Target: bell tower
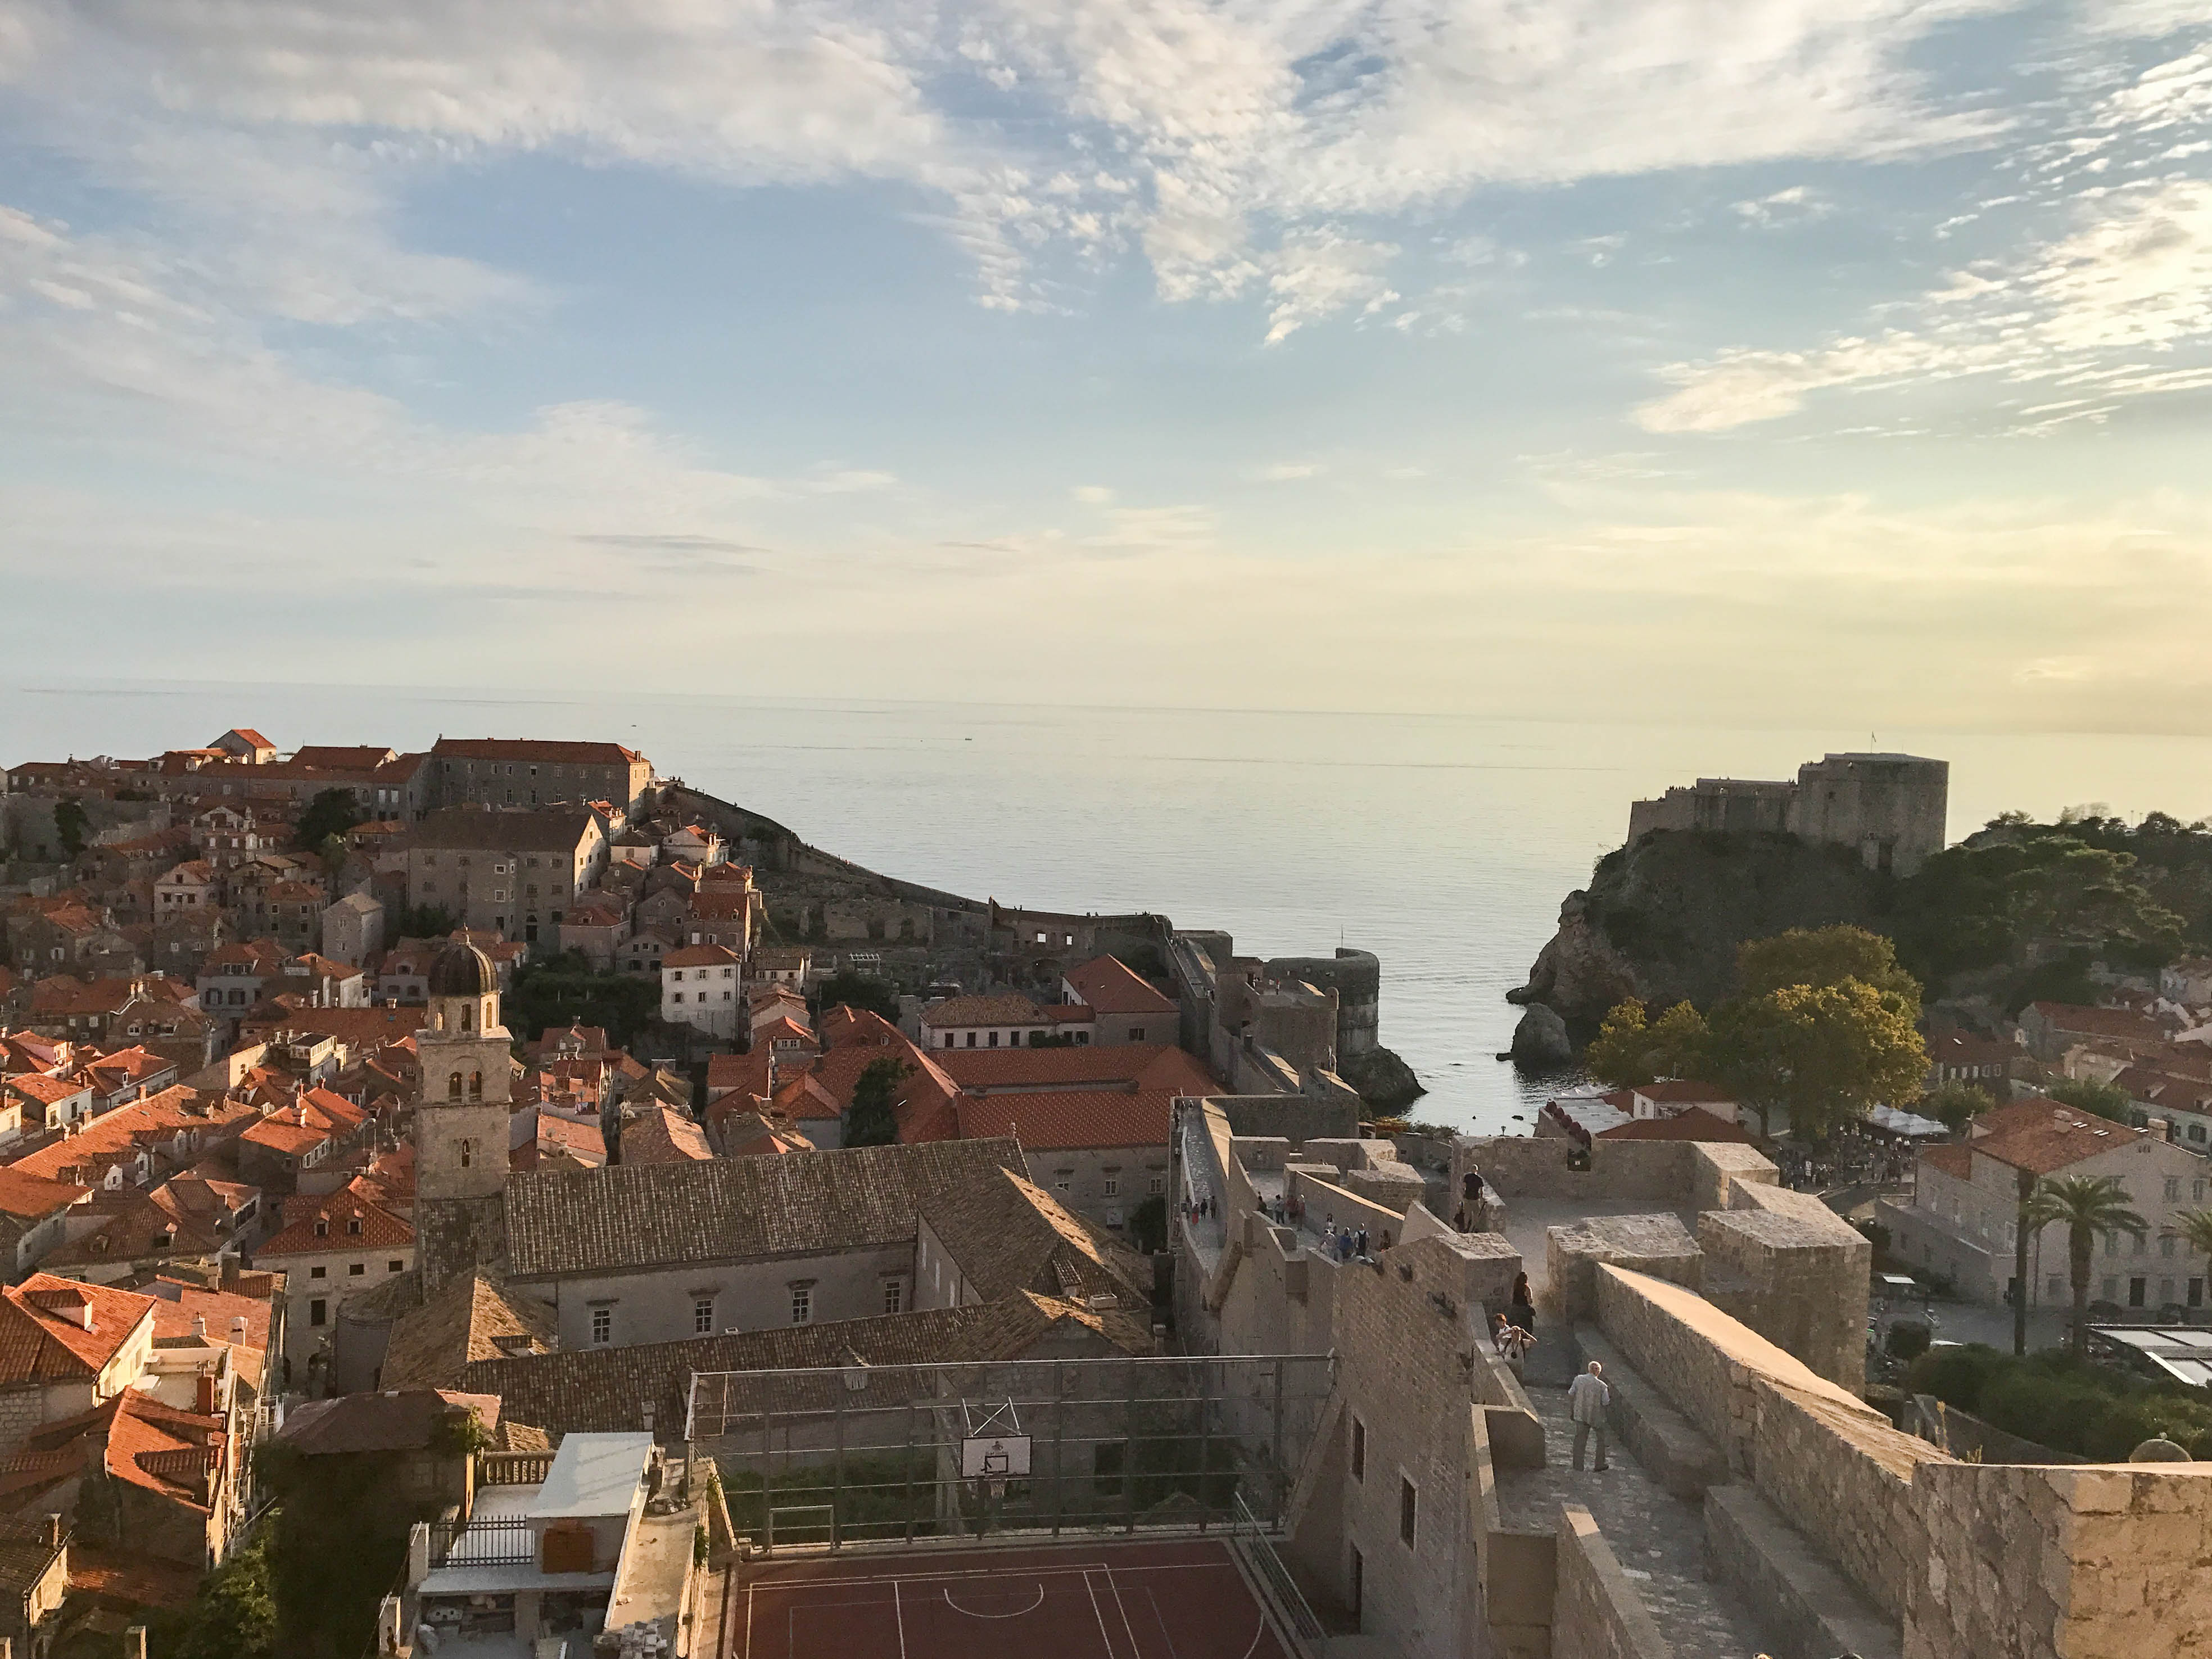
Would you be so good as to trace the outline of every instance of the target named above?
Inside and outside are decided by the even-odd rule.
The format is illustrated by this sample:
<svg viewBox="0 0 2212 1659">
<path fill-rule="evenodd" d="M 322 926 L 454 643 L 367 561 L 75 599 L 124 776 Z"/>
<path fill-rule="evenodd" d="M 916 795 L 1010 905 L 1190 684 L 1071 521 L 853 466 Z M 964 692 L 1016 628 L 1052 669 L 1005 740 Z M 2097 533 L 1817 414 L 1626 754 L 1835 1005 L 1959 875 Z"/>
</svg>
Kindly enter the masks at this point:
<svg viewBox="0 0 2212 1659">
<path fill-rule="evenodd" d="M 451 1277 L 495 1263 L 505 1253 L 504 1195 L 507 1179 L 512 1066 L 508 1034 L 501 1023 L 495 970 L 482 950 L 458 942 L 440 952 L 428 972 L 428 1021 L 416 1038 L 422 1085 L 415 1115 L 417 1252 L 427 1295 Z"/>
</svg>

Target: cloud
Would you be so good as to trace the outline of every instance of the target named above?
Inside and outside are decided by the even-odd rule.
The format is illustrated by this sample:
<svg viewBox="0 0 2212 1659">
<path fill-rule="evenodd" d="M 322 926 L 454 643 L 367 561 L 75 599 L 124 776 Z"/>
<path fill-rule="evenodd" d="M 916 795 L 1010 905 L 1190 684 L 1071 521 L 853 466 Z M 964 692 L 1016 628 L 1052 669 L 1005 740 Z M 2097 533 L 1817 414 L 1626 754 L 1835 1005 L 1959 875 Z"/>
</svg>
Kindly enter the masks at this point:
<svg viewBox="0 0 2212 1659">
<path fill-rule="evenodd" d="M 1096 506 L 1109 503 L 1115 499 L 1115 491 L 1108 487 L 1097 485 L 1078 485 L 1071 490 L 1072 498 L 1079 503 Z"/>
<path fill-rule="evenodd" d="M 1325 469 L 1318 463 L 1278 463 L 1254 469 L 1244 476 L 1255 482 L 1276 483 L 1305 480 L 1319 476 Z"/>
<path fill-rule="evenodd" d="M 1739 201 L 1732 204 L 1733 211 L 1750 225 L 1763 228 L 1797 224 L 1826 216 L 1832 210 L 1832 204 L 1807 186 L 1796 185 L 1754 199 Z"/>
<path fill-rule="evenodd" d="M 1959 272 L 1917 302 L 1918 325 L 1869 338 L 1844 337 L 1811 350 L 1733 349 L 1705 360 L 1668 365 L 1659 373 L 1678 390 L 1638 410 L 1638 422 L 1654 433 L 1714 432 L 1793 415 L 1817 392 L 1846 388 L 1858 392 L 1974 375 L 1996 377 L 2008 386 L 2057 382 L 2091 392 L 2106 413 L 2117 400 L 2212 386 L 2212 181 L 2179 179 L 2080 201 L 2072 230 L 2006 261 Z"/>
<path fill-rule="evenodd" d="M 1110 509 L 1106 530 L 1079 540 L 1081 548 L 1104 554 L 1171 553 L 1191 554 L 1212 549 L 1217 542 L 1217 520 L 1212 510 L 1201 505 L 1184 504 L 1166 507 Z"/>
</svg>

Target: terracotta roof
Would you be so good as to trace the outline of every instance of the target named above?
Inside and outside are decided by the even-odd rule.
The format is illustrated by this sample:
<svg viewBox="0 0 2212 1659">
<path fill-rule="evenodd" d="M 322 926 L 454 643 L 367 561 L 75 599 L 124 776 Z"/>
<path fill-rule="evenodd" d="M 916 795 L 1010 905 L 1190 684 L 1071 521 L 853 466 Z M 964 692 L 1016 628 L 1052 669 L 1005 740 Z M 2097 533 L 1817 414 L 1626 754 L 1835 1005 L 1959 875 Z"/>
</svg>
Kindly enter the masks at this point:
<svg viewBox="0 0 2212 1659">
<path fill-rule="evenodd" d="M 1018 1292 L 996 1302 L 848 1321 L 776 1327 L 742 1334 L 628 1346 L 592 1348 L 472 1364 L 467 1373 L 471 1388 L 499 1395 L 507 1413 L 557 1432 L 638 1431 L 649 1407 L 653 1432 L 671 1439 L 684 1435 L 693 1373 L 823 1369 L 823 1382 L 729 1376 L 729 1404 L 737 1410 L 758 1410 L 763 1390 L 777 1389 L 776 1404 L 826 1406 L 833 1396 L 850 1401 L 843 1369 L 854 1365 L 921 1365 L 1019 1358 L 1061 1330 L 1085 1328 L 1130 1353 L 1149 1351 L 1149 1331 L 1125 1313 L 1096 1313 L 1073 1303 Z M 878 1379 L 869 1405 L 904 1402 L 889 1377 Z"/>
<path fill-rule="evenodd" d="M 2152 1017 L 2130 1010 L 2039 1000 L 2029 1006 L 2056 1030 L 2062 1031 L 2150 1041 L 2160 1040 L 2172 1027 Z"/>
<path fill-rule="evenodd" d="M 511 1277 L 586 1273 L 725 1259 L 806 1254 L 911 1240 L 918 1206 L 923 1200 L 1020 1161 L 1019 1149 L 1007 1139 L 835 1150 L 773 1158 L 720 1158 L 523 1176 L 509 1182 L 506 1205 Z"/>
<path fill-rule="evenodd" d="M 1689 1107 L 1674 1115 L 1638 1119 L 1597 1133 L 1593 1138 L 1612 1140 L 1673 1140 L 1711 1143 L 1754 1144 L 1754 1139 L 1739 1125 L 1697 1107 Z"/>
<path fill-rule="evenodd" d="M 467 1365 L 473 1361 L 500 1358 L 518 1352 L 550 1352 L 557 1347 L 557 1318 L 552 1309 L 532 1297 L 510 1292 L 497 1278 L 477 1273 L 449 1280 L 436 1295 L 399 1318 L 392 1327 L 380 1381 L 383 1389 L 460 1389 Z"/>
<path fill-rule="evenodd" d="M 290 759 L 295 766 L 330 770 L 370 771 L 396 758 L 395 751 L 385 745 L 306 745 L 295 751 Z"/>
<path fill-rule="evenodd" d="M 685 946 L 666 952 L 660 961 L 664 968 L 680 969 L 734 965 L 738 960 L 738 955 L 720 945 L 702 944 Z"/>
<path fill-rule="evenodd" d="M 154 1298 L 108 1286 L 81 1283 L 39 1271 L 17 1285 L 0 1285 L 0 1386 L 86 1379 L 96 1376 L 151 1313 Z"/>
<path fill-rule="evenodd" d="M 475 740 L 441 738 L 429 752 L 435 757 L 564 764 L 628 765 L 644 757 L 622 745 L 611 743 L 559 741 L 483 739 Z"/>
<path fill-rule="evenodd" d="M 708 1159 L 714 1156 L 700 1124 L 665 1107 L 654 1106 L 638 1114 L 623 1125 L 620 1138 L 621 1159 L 625 1165 Z"/>
<path fill-rule="evenodd" d="M 1972 1152 L 2039 1176 L 2047 1176 L 2093 1156 L 2145 1139 L 2145 1133 L 2045 1100 L 2023 1101 L 1983 1115 L 1975 1121 L 1978 1130 L 1986 1126 L 1995 1132 L 1978 1134 L 1964 1145 Z M 2022 1109 L 2040 1108 L 2039 1116 Z"/>
<path fill-rule="evenodd" d="M 920 1022 L 927 1028 L 1038 1025 L 1046 1023 L 1038 1005 L 1027 997 L 1010 994 L 988 996 L 969 995 L 951 998 L 922 1009 Z"/>
<path fill-rule="evenodd" d="M 1118 959 L 1107 954 L 1067 969 L 1062 976 L 1079 1000 L 1099 1012 L 1115 1014 L 1173 1014 L 1178 1006 Z"/>
<path fill-rule="evenodd" d="M 46 1106 L 52 1106 L 77 1095 L 88 1093 L 92 1085 L 82 1079 L 56 1078 L 40 1073 L 24 1073 L 8 1077 L 4 1080 L 6 1087 Z"/>
<path fill-rule="evenodd" d="M 1967 1144 L 1933 1146 L 1923 1147 L 1919 1153 L 1920 1161 L 1955 1179 L 1965 1181 L 1971 1180 L 1972 1151 Z"/>
<path fill-rule="evenodd" d="M 589 834 L 594 823 L 589 812 L 556 808 L 510 811 L 457 806 L 432 812 L 410 832 L 414 847 L 434 851 L 466 850 L 571 853 Z"/>
<path fill-rule="evenodd" d="M 35 1222 L 73 1205 L 89 1195 L 89 1188 L 49 1180 L 9 1167 L 0 1167 L 0 1213 L 26 1222 Z"/>
<path fill-rule="evenodd" d="M 1121 1308 L 1134 1314 L 1150 1307 L 1149 1268 L 1101 1231 L 1078 1218 L 1041 1188 L 1003 1167 L 981 1179 L 932 1196 L 922 1204 L 922 1217 L 979 1297 L 991 1302 L 1017 1290 L 1057 1297 L 1114 1296 Z"/>
<path fill-rule="evenodd" d="M 112 1551 L 71 1540 L 67 1577 L 71 1595 L 85 1596 L 119 1608 L 161 1607 L 179 1612 L 189 1608 L 196 1600 L 204 1573 L 200 1567 L 176 1563 L 136 1551 Z"/>
<path fill-rule="evenodd" d="M 16 1516 L 0 1520 L 0 1584 L 18 1596 L 25 1596 L 64 1553 L 70 1533 L 64 1524 L 62 1544 L 48 1544 L 44 1516 Z"/>
<path fill-rule="evenodd" d="M 132 1157 L 149 1142 L 165 1142 L 180 1132 L 197 1132 L 200 1139 L 195 1157 L 232 1138 L 260 1115 L 254 1108 L 177 1085 L 88 1121 L 76 1133 L 47 1145 L 16 1161 L 12 1168 L 48 1179 L 62 1179 L 64 1171 L 74 1169 L 89 1170 Z"/>
<path fill-rule="evenodd" d="M 1219 1092 L 1220 1084 L 1200 1061 L 1177 1046 L 1146 1043 L 988 1049 L 934 1050 L 931 1057 L 957 1085 L 967 1091 L 1034 1090 L 1086 1085 L 1095 1088 L 1134 1082 L 1143 1088 L 1191 1096 Z"/>
<path fill-rule="evenodd" d="M 733 1114 L 721 1122 L 720 1131 L 723 1155 L 730 1158 L 773 1156 L 817 1150 L 812 1141 L 779 1114 L 772 1120 L 756 1110 Z"/>
<path fill-rule="evenodd" d="M 352 1249 L 385 1249 L 413 1244 L 415 1236 L 409 1224 L 389 1212 L 361 1190 L 357 1182 L 315 1200 L 295 1200 L 286 1206 L 287 1225 L 253 1251 L 257 1260 L 264 1257 L 341 1252 Z M 352 1231 L 349 1224 L 357 1219 L 361 1224 L 360 1231 Z M 324 1231 L 317 1233 L 317 1222 L 328 1223 Z"/>
<path fill-rule="evenodd" d="M 1072 1090 L 963 1097 L 957 1104 L 957 1130 L 963 1137 L 1011 1135 L 1030 1150 L 1105 1147 L 1165 1148 L 1169 1140 L 1172 1092 L 1151 1091 L 1077 1091 Z"/>
<path fill-rule="evenodd" d="M 353 1394 L 303 1403 L 291 1407 L 277 1439 L 308 1455 L 421 1450 L 429 1447 L 440 1424 L 463 1411 L 473 1413 L 488 1430 L 501 1419 L 502 1401 L 495 1395 L 419 1388 Z"/>
</svg>

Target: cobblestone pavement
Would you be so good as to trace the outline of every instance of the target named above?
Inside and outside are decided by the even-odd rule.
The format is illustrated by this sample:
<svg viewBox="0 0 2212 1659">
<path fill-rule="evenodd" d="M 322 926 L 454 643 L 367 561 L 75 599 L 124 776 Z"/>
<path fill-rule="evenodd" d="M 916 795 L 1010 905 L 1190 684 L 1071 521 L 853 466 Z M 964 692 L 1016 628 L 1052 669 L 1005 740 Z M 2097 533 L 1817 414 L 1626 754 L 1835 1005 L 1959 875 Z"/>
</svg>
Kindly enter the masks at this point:
<svg viewBox="0 0 2212 1659">
<path fill-rule="evenodd" d="M 1608 1471 L 1577 1474 L 1571 1468 L 1572 1431 L 1565 1389 L 1531 1375 L 1526 1393 L 1546 1430 L 1549 1462 L 1543 1470 L 1502 1474 L 1498 1488 L 1502 1518 L 1514 1527 L 1555 1528 L 1560 1503 L 1575 1502 L 1589 1509 L 1662 1632 L 1680 1659 L 1753 1659 L 1765 1646 L 1750 1616 L 1725 1586 L 1705 1577 L 1705 1523 L 1701 1510 L 1658 1487 L 1617 1440 L 1611 1445 Z"/>
</svg>

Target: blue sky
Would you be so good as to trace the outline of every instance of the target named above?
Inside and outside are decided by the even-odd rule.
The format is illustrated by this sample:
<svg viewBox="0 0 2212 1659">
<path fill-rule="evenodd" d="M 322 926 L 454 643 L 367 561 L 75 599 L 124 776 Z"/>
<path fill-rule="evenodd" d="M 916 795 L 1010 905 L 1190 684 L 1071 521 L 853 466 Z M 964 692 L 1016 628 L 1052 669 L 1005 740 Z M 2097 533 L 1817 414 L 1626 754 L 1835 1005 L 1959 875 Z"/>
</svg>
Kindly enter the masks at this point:
<svg viewBox="0 0 2212 1659">
<path fill-rule="evenodd" d="M 414 684 L 1440 710 L 1599 718 L 2203 732 L 2212 690 L 2212 0 L 994 0 L 943 6 L 705 1 L 0 0 L 0 562 L 17 675 L 275 678 Z"/>
</svg>

